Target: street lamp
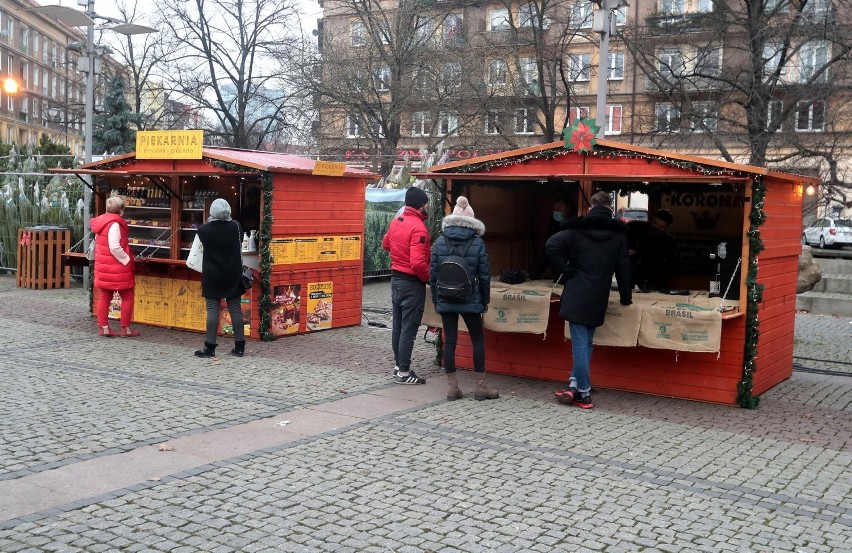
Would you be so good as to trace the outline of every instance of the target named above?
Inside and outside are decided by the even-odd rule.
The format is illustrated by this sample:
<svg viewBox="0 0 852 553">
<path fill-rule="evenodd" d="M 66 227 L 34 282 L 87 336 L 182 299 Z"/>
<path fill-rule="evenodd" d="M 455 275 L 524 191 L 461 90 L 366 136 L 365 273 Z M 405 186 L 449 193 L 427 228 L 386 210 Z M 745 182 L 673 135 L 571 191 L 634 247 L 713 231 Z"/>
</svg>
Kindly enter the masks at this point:
<svg viewBox="0 0 852 553">
<path fill-rule="evenodd" d="M 17 93 L 19 88 L 17 81 L 11 76 L 6 78 L 3 82 L 3 88 L 6 93 L 10 95 L 13 95 Z"/>
<path fill-rule="evenodd" d="M 603 138 L 605 134 L 606 98 L 607 87 L 609 43 L 610 36 L 615 33 L 616 21 L 612 13 L 619 8 L 628 6 L 628 0 L 594 0 L 593 3 L 598 7 L 593 10 L 593 31 L 600 34 L 597 93 L 596 122 L 598 129 L 598 138 Z"/>
<path fill-rule="evenodd" d="M 132 35 L 153 33 L 158 31 L 149 27 L 120 21 L 113 18 L 97 15 L 94 10 L 94 0 L 77 0 L 77 5 L 86 7 L 85 13 L 69 7 L 59 6 L 39 6 L 27 9 L 54 18 L 70 26 L 87 27 L 86 58 L 78 58 L 78 70 L 86 73 L 85 106 L 84 163 L 92 162 L 94 94 L 94 75 L 100 72 L 100 61 L 97 56 L 103 52 L 97 50 L 94 43 L 95 19 L 100 19 L 117 25 L 106 28 L 128 36 Z M 82 176 L 87 184 L 84 188 L 83 231 L 83 251 L 88 251 L 89 246 L 91 189 L 92 185 L 90 174 Z M 88 266 L 83 266 L 83 287 L 88 289 L 90 277 Z"/>
</svg>

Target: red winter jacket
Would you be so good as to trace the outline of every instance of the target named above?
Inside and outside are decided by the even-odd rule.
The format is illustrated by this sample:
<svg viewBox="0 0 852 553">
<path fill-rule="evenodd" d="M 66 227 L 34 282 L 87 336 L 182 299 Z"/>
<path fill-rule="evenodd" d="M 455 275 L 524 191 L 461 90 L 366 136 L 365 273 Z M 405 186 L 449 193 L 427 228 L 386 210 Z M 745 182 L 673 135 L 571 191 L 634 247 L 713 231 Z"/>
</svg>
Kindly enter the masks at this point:
<svg viewBox="0 0 852 553">
<path fill-rule="evenodd" d="M 91 227 L 95 235 L 96 244 L 95 253 L 95 268 L 94 287 L 109 290 L 121 290 L 130 289 L 135 287 L 133 254 L 130 250 L 128 242 L 128 224 L 120 215 L 109 213 L 104 214 L 91 219 Z M 120 245 L 129 256 L 130 260 L 127 265 L 122 265 L 112 254 L 109 248 L 108 239 L 109 230 L 113 223 L 119 224 L 121 232 Z"/>
<path fill-rule="evenodd" d="M 424 222 L 427 217 L 418 210 L 407 205 L 401 214 L 392 220 L 382 242 L 382 248 L 390 252 L 392 270 L 397 271 L 415 276 L 425 283 L 429 278 L 430 256 L 430 243 L 428 230 Z"/>
</svg>

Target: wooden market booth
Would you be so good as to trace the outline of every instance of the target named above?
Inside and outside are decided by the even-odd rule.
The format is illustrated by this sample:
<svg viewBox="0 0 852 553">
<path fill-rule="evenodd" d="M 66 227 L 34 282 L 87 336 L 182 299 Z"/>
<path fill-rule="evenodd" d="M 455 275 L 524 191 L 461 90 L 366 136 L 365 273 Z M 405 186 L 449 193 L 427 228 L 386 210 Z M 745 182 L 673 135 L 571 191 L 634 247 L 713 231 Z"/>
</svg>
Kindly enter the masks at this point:
<svg viewBox="0 0 852 553">
<path fill-rule="evenodd" d="M 504 304 L 495 312 L 493 286 L 504 269 L 529 270 L 543 251 L 554 197 L 567 197 L 580 216 L 588 212 L 590 196 L 599 189 L 623 194 L 641 192 L 648 194 L 649 214 L 666 207 L 676 218 L 669 230 L 678 244 L 665 295 L 633 293 L 634 307 L 619 307 L 616 293 L 611 297 L 607 320 L 616 320 L 628 309 L 636 309 L 636 333 L 620 346 L 596 346 L 591 366 L 594 386 L 726 404 L 754 407 L 760 394 L 792 375 L 798 257 L 801 251 L 802 189 L 817 179 L 598 139 L 589 151 L 574 151 L 563 141 L 435 166 L 418 176 L 434 180 L 446 195 L 446 210 L 450 210 L 459 194 L 467 197 L 486 228 L 485 239 L 492 267 L 492 307 L 486 315 L 486 365 L 490 372 L 567 382 L 572 348 L 558 314 L 561 286 L 545 291 L 550 303 L 545 334 L 499 331 Z M 650 339 L 653 332 L 664 333 L 667 324 L 648 318 L 652 328 L 646 329 L 647 314 L 715 317 L 716 346 L 707 351 L 683 351 L 679 336 L 661 346 Z M 529 300 L 536 295 L 535 281 L 498 291 L 496 300 Z M 466 335 L 461 336 L 457 352 L 459 367 L 472 368 L 472 351 Z M 690 330 L 681 336 L 687 342 Z"/>
<path fill-rule="evenodd" d="M 204 331 L 206 314 L 200 287 L 200 274 L 187 268 L 185 262 L 197 228 L 207 220 L 210 203 L 220 197 L 230 203 L 234 217 L 248 234 L 254 234 L 256 246 L 244 240 L 243 263 L 257 271 L 253 286 L 242 299 L 248 338 L 271 339 L 286 335 L 360 324 L 362 317 L 362 293 L 365 187 L 376 175 L 337 163 L 321 162 L 288 154 L 210 147 L 202 147 L 198 159 L 139 159 L 135 153 L 110 158 L 63 172 L 92 176 L 94 196 L 94 216 L 104 212 L 106 198 L 116 193 L 126 198 L 124 217 L 128 220 L 130 245 L 136 256 L 136 285 L 134 322 L 187 330 Z M 223 309 L 220 331 L 228 335 L 230 330 L 227 309 Z M 121 307 L 117 296 L 110 317 L 117 317 Z M 83 254 L 68 253 L 69 259 Z"/>
</svg>

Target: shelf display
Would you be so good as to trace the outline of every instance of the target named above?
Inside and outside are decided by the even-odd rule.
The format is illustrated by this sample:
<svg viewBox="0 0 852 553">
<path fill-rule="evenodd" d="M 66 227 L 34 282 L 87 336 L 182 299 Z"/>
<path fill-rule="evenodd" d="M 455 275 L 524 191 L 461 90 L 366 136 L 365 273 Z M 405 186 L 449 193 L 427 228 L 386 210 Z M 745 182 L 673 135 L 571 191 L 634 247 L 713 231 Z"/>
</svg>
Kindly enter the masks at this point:
<svg viewBox="0 0 852 553">
<path fill-rule="evenodd" d="M 128 223 L 129 229 L 128 241 L 136 256 L 166 259 L 170 258 L 170 238 L 172 233 L 171 224 L 171 209 L 166 207 L 143 205 L 125 205 L 124 216 Z"/>
</svg>

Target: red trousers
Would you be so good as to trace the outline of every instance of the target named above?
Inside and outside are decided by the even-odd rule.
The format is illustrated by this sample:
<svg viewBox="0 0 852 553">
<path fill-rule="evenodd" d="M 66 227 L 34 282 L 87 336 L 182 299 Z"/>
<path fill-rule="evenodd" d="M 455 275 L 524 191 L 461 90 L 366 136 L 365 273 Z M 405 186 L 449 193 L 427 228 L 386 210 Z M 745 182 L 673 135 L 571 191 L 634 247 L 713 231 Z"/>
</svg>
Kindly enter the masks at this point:
<svg viewBox="0 0 852 553">
<path fill-rule="evenodd" d="M 121 306 L 121 327 L 129 327 L 132 319 L 134 304 L 135 288 L 124 289 L 118 291 L 122 301 Z M 98 295 L 97 316 L 99 326 L 108 326 L 108 321 L 109 307 L 113 297 L 114 291 L 107 289 L 97 288 L 96 291 Z"/>
</svg>

